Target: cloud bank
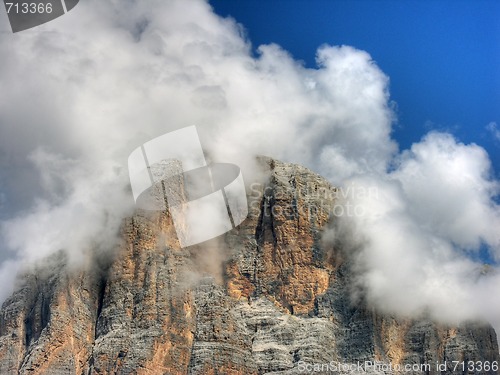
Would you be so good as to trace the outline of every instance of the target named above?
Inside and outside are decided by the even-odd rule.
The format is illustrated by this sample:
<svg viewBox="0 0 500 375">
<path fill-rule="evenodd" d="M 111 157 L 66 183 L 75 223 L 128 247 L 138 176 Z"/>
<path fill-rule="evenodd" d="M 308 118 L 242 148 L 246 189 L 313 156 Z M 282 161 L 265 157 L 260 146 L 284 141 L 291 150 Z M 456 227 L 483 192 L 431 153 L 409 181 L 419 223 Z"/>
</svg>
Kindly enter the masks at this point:
<svg viewBox="0 0 500 375">
<path fill-rule="evenodd" d="M 500 183 L 492 177 L 489 157 L 479 145 L 459 143 L 451 134 L 432 132 L 401 153 L 390 133 L 395 119 L 388 91 L 389 80 L 367 53 L 348 46 L 322 46 L 317 49 L 317 69 L 307 69 L 277 45 L 260 46 L 256 57 L 239 24 L 216 16 L 202 0 L 136 1 L 91 0 L 82 3 L 67 15 L 40 27 L 13 35 L 5 26 L 0 32 L 0 52 L 2 56 L 0 104 L 0 190 L 1 250 L 0 281 L 11 284 L 17 268 L 60 249 L 67 249 L 76 260 L 91 247 L 108 248 L 122 220 L 133 208 L 126 163 L 129 153 L 144 142 L 172 130 L 196 124 L 204 147 L 214 161 L 229 161 L 247 168 L 257 153 L 308 166 L 339 186 L 357 186 L 377 190 L 377 195 L 347 198 L 362 206 L 364 214 L 342 217 L 334 234 L 350 239 L 360 272 L 359 282 L 368 292 L 369 301 L 380 308 L 407 313 L 429 309 L 437 318 L 452 320 L 476 317 L 491 319 L 500 327 L 500 300 L 495 298 L 500 282 L 497 270 L 481 276 L 482 265 L 473 254 L 485 248 L 495 260 L 500 257 L 500 209 L 496 202 Z M 2 300 L 10 290 L 4 289 Z"/>
</svg>

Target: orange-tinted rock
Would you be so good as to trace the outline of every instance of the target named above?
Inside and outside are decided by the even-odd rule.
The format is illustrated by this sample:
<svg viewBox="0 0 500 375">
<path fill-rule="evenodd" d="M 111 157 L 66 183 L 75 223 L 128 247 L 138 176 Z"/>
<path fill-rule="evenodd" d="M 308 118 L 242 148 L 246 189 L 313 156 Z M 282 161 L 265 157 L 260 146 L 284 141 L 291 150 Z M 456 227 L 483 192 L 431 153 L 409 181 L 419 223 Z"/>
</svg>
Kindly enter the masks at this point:
<svg viewBox="0 0 500 375">
<path fill-rule="evenodd" d="M 494 330 L 486 324 L 467 322 L 455 328 L 437 324 L 425 318 L 403 319 L 376 312 L 364 305 L 362 296 L 355 301 L 350 298 L 353 279 L 350 257 L 339 248 L 322 240 L 322 229 L 335 218 L 331 216 L 337 191 L 326 180 L 302 167 L 263 158 L 268 180 L 248 185 L 250 216 L 241 226 L 217 239 L 185 249 L 180 248 L 171 219 L 167 212 L 148 213 L 140 211 L 123 223 L 121 244 L 113 251 L 93 254 L 91 261 L 80 269 L 69 267 L 63 253 L 55 254 L 42 266 L 21 277 L 23 284 L 3 305 L 0 314 L 0 374 L 236 374 L 299 374 L 299 364 L 345 364 L 375 360 L 385 365 L 432 363 L 457 360 L 499 361 L 498 347 Z M 337 373 L 356 373 L 342 370 Z M 433 366 L 431 374 L 438 374 Z"/>
</svg>

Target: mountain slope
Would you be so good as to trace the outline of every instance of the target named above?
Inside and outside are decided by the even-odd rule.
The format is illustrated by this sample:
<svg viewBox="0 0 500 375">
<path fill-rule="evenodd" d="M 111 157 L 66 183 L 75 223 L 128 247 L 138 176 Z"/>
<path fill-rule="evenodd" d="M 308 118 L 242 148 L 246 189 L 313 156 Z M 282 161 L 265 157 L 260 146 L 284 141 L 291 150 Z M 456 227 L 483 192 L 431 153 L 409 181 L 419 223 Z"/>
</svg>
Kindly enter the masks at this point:
<svg viewBox="0 0 500 375">
<path fill-rule="evenodd" d="M 263 163 L 268 179 L 264 182 L 251 185 L 249 197 L 250 215 L 241 226 L 218 239 L 184 249 L 179 247 L 169 212 L 150 213 L 139 211 L 123 223 L 121 246 L 108 254 L 94 254 L 88 263 L 77 269 L 70 265 L 62 252 L 50 257 L 45 265 L 23 276 L 20 288 L 4 303 L 0 313 L 0 374 L 288 374 L 303 373 L 309 364 L 343 365 L 378 361 L 378 370 L 404 364 L 432 364 L 429 374 L 452 373 L 452 361 L 500 361 L 495 331 L 488 325 L 472 322 L 453 327 L 435 323 L 424 317 L 412 320 L 381 314 L 366 306 L 362 299 L 351 300 L 353 280 L 351 261 L 338 245 L 333 245 L 322 239 L 322 229 L 332 221 L 330 213 L 335 201 L 335 189 L 327 181 L 303 167 L 266 159 Z M 447 362 L 447 371 L 438 372 L 434 364 Z M 360 373 L 385 373 L 365 366 Z M 358 373 L 358 369 L 344 367 L 340 373 Z M 494 371 L 478 371 L 475 373 L 498 373 Z"/>
</svg>

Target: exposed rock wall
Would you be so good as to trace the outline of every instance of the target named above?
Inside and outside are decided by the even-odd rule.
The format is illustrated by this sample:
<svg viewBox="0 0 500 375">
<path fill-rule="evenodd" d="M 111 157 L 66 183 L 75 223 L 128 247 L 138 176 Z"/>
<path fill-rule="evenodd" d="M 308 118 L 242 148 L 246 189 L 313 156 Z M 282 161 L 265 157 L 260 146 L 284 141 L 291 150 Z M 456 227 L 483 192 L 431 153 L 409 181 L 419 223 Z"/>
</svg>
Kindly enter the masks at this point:
<svg viewBox="0 0 500 375">
<path fill-rule="evenodd" d="M 269 180 L 249 186 L 250 216 L 240 227 L 213 241 L 181 250 L 168 212 L 150 213 L 140 212 L 124 222 L 122 233 L 123 242 L 112 256 L 95 255 L 93 260 L 78 270 L 68 266 L 63 252 L 52 256 L 45 266 L 23 276 L 20 288 L 4 303 L 0 313 L 0 374 L 301 374 L 300 364 L 346 364 L 369 361 L 387 365 L 466 361 L 500 361 L 495 332 L 490 326 L 478 323 L 465 323 L 455 328 L 434 323 L 426 318 L 411 320 L 381 314 L 350 298 L 353 279 L 349 256 L 322 240 L 322 229 L 332 220 L 330 214 L 335 201 L 335 189 L 322 178 L 304 168 L 265 159 Z M 338 373 L 385 373 L 374 369 L 342 370 Z M 453 373 L 450 368 L 441 373 L 433 366 L 429 374 Z"/>
</svg>

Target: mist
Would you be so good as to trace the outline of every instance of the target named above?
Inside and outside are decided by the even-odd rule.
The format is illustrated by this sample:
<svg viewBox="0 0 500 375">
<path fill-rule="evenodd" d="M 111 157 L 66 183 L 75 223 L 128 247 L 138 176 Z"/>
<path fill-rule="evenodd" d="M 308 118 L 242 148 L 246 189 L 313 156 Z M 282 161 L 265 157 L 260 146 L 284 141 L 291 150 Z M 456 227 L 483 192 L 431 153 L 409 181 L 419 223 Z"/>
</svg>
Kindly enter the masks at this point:
<svg viewBox="0 0 500 375">
<path fill-rule="evenodd" d="M 137 1 L 90 0 L 79 4 L 72 12 L 42 26 L 13 35 L 5 26 L 0 32 L 0 53 L 3 59 L 0 71 L 0 204 L 1 251 L 0 280 L 6 286 L 0 294 L 1 301 L 11 292 L 17 270 L 63 248 L 75 262 L 91 249 L 108 249 L 112 247 L 122 219 L 133 212 L 134 202 L 129 185 L 127 157 L 144 142 L 176 129 L 196 124 L 203 147 L 212 161 L 235 163 L 243 169 L 247 183 L 251 183 L 254 157 L 261 154 L 307 166 L 344 190 L 354 186 L 342 199 L 360 209 L 352 215 L 340 215 L 337 226 L 329 235 L 347 240 L 346 248 L 356 248 L 358 282 L 368 292 L 368 301 L 379 308 L 406 315 L 427 310 L 437 319 L 451 322 L 472 318 L 488 319 L 500 328 L 500 300 L 495 297 L 500 281 L 496 264 L 485 274 L 477 252 L 484 248 L 495 261 L 500 258 L 500 210 L 497 201 L 500 184 L 494 177 L 488 153 L 477 144 L 464 144 L 446 132 L 432 132 L 415 141 L 409 150 L 400 150 L 390 134 L 397 121 L 389 91 L 390 81 L 366 52 L 349 46 L 317 46 L 317 68 L 307 68 L 278 45 L 260 45 L 255 56 L 241 24 L 215 15 L 205 0 Z M 374 194 L 355 194 L 361 188 Z M 493 123 L 488 128 L 496 134 L 497 126 Z"/>
</svg>

